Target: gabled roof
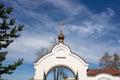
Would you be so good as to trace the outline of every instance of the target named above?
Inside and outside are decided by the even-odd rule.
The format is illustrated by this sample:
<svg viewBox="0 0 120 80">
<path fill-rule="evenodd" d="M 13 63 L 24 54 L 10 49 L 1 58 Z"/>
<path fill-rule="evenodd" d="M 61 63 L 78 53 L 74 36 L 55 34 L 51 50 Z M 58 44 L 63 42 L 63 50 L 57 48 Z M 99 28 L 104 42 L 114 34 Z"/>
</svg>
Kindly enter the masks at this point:
<svg viewBox="0 0 120 80">
<path fill-rule="evenodd" d="M 120 75 L 120 71 L 119 71 L 116 69 L 89 69 L 87 73 L 88 76 L 94 76 L 95 75 L 104 73 L 114 75 Z"/>
</svg>

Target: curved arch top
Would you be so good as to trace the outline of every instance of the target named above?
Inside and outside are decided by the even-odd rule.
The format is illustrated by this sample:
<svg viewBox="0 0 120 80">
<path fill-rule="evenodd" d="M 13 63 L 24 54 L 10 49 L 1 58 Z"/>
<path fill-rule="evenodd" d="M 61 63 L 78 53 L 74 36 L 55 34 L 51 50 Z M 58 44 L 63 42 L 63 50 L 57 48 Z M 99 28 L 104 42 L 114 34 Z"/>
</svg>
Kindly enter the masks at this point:
<svg viewBox="0 0 120 80">
<path fill-rule="evenodd" d="M 36 65 L 37 65 L 43 60 L 48 58 L 46 57 L 49 57 L 53 55 L 57 56 L 55 57 L 58 58 L 66 58 L 68 55 L 77 59 L 85 65 L 88 65 L 88 63 L 82 58 L 78 55 L 74 53 L 72 53 L 71 48 L 70 50 L 69 46 L 65 45 L 67 44 L 60 43 L 56 45 L 55 45 L 50 53 L 48 53 L 41 58 L 33 64 Z"/>
<path fill-rule="evenodd" d="M 52 52 L 53 54 L 57 53 L 61 51 L 64 51 L 65 53 L 69 53 L 70 55 L 71 51 L 70 49 L 67 45 L 60 43 L 59 44 L 54 47 L 53 46 Z"/>
</svg>

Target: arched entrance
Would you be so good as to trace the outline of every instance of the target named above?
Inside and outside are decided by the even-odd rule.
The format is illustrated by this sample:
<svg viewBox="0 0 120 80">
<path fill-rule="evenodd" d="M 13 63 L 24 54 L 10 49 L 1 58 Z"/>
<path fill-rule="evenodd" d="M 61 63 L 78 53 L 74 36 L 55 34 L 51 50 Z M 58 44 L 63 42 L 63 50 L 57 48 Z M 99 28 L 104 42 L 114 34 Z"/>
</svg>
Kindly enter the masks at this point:
<svg viewBox="0 0 120 80">
<path fill-rule="evenodd" d="M 70 69 L 74 74 L 75 75 L 79 76 L 77 78 L 77 80 L 87 80 L 87 74 L 88 64 L 81 58 L 75 54 L 71 52 L 70 48 L 66 45 L 62 43 L 61 43 L 57 44 L 57 45 L 53 47 L 52 52 L 47 54 L 40 59 L 36 62 L 34 63 L 35 71 L 34 80 L 45 80 L 46 76 L 51 70 L 52 69 L 56 67 L 57 66 L 64 66 Z"/>
<path fill-rule="evenodd" d="M 71 69 L 70 69 L 64 66 L 58 66 L 53 68 L 47 73 L 46 80 L 68 80 L 69 79 L 76 80 L 77 75 L 76 77 L 74 73 Z"/>
</svg>

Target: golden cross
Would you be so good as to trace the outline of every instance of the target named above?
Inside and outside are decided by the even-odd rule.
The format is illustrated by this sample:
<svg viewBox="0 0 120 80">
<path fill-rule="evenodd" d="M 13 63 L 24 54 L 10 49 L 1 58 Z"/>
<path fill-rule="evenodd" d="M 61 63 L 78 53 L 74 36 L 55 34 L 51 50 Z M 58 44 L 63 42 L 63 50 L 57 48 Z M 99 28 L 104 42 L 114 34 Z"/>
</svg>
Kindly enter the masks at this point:
<svg viewBox="0 0 120 80">
<path fill-rule="evenodd" d="M 60 32 L 62 32 L 62 28 L 64 24 L 61 22 L 59 23 L 60 27 Z"/>
</svg>

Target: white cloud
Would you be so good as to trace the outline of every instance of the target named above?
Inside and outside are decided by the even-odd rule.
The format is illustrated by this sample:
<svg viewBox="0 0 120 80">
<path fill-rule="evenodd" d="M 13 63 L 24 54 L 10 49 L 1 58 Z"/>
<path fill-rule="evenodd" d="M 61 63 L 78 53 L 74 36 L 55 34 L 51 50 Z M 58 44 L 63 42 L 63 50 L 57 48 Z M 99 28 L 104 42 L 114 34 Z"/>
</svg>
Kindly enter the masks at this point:
<svg viewBox="0 0 120 80">
<path fill-rule="evenodd" d="M 77 32 L 79 36 L 80 33 L 80 35 L 88 37 L 90 35 L 97 34 L 101 34 L 102 35 L 106 34 L 112 29 L 116 26 L 110 22 L 112 18 L 114 15 L 114 11 L 112 9 L 108 8 L 107 7 L 106 11 L 96 14 L 93 14 L 93 13 L 89 11 L 91 14 L 84 14 L 88 16 L 86 17 L 90 19 L 87 19 L 85 18 L 80 21 L 75 20 L 75 18 L 71 18 L 77 22 L 74 22 L 78 24 L 77 25 L 73 23 L 69 24 L 66 24 L 65 27 L 65 31 L 68 31 L 65 33 L 70 34 L 72 32 Z"/>
<path fill-rule="evenodd" d="M 77 35 L 80 35 L 86 37 L 90 35 L 92 35 L 96 33 L 96 34 L 100 34 L 104 31 L 105 27 L 104 25 L 98 24 L 92 24 L 92 23 L 88 21 L 87 23 L 87 21 L 83 23 L 85 24 L 83 25 L 66 25 L 65 28 L 65 34 L 71 34 L 71 32 L 74 33 L 72 32 L 77 32 Z M 68 29 L 68 27 L 69 27 L 69 28 Z"/>
<path fill-rule="evenodd" d="M 8 55 L 8 59 L 10 59 L 15 60 L 19 58 L 23 58 L 24 60 L 24 62 L 31 62 L 32 61 L 33 62 L 37 57 L 36 52 L 37 54 L 37 51 L 41 49 L 41 47 L 49 46 L 50 41 L 53 40 L 54 37 L 48 33 L 49 34 L 41 34 L 39 35 L 33 34 L 27 33 L 29 34 L 25 34 L 23 35 L 12 43 L 8 48 L 9 54 Z"/>
<path fill-rule="evenodd" d="M 104 55 L 105 52 L 109 52 L 110 55 L 114 54 L 116 51 L 119 55 L 120 50 L 118 46 L 111 46 L 111 45 L 100 42 L 96 42 L 96 40 L 90 41 L 92 40 L 89 40 L 90 37 L 86 39 L 77 39 L 80 37 L 78 36 L 74 37 L 73 39 L 69 39 L 69 43 L 68 44 L 71 48 L 72 52 L 73 52 L 79 55 L 88 62 L 91 62 L 98 63 L 100 58 Z M 71 37 L 73 37 L 72 35 Z"/>
<path fill-rule="evenodd" d="M 118 43 L 120 43 L 120 40 L 118 40 Z"/>
<path fill-rule="evenodd" d="M 108 24 L 111 19 L 114 15 L 115 14 L 113 10 L 111 8 L 107 8 L 106 10 L 102 12 L 97 14 L 93 14 L 90 16 L 93 21 L 99 23 L 100 24 L 104 24 L 102 25 Z"/>
<path fill-rule="evenodd" d="M 73 15 L 71 16 L 78 15 L 83 12 L 85 11 L 85 12 L 89 13 L 87 9 L 84 5 L 80 4 L 78 4 L 71 2 L 68 0 L 45 0 L 48 2 L 52 4 L 53 4 L 53 6 L 57 7 L 57 8 L 62 10 L 61 13 L 65 13 L 67 15 L 71 15 L 69 16 Z"/>
</svg>

